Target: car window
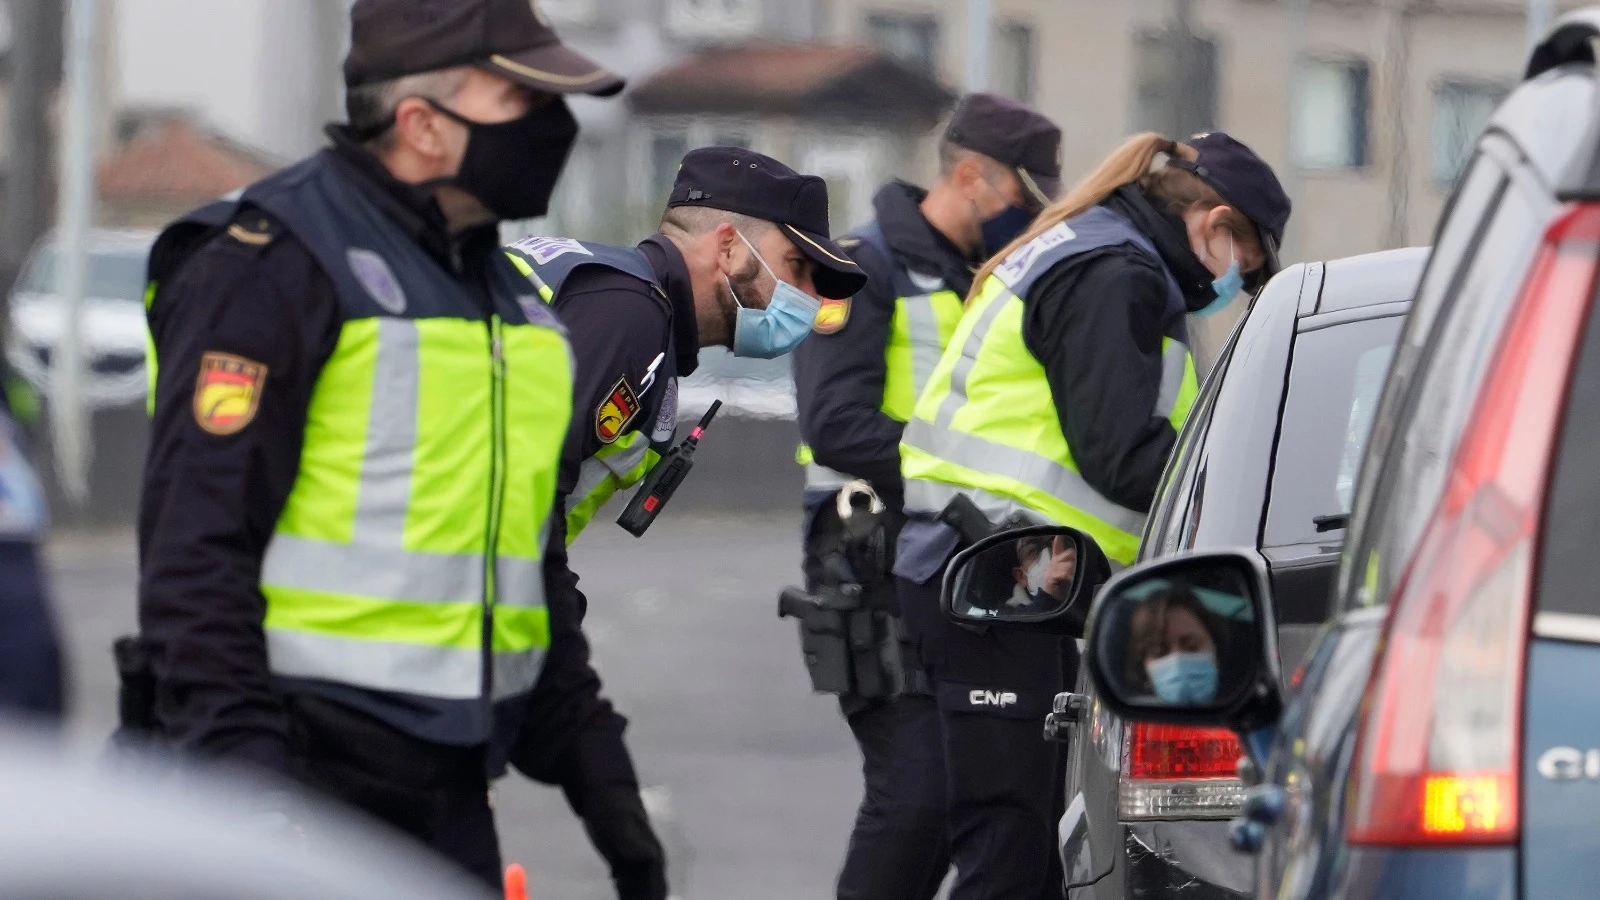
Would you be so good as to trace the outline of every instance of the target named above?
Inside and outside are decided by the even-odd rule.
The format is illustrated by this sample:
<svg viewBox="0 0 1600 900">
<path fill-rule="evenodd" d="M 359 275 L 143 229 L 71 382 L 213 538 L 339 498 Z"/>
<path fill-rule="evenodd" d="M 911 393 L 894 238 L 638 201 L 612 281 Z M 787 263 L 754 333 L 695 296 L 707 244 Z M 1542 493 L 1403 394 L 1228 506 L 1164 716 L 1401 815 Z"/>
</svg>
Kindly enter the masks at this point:
<svg viewBox="0 0 1600 900">
<path fill-rule="evenodd" d="M 142 302 L 146 279 L 146 255 L 132 253 L 90 253 L 85 297 L 101 299 L 122 299 Z M 38 294 L 59 294 L 62 290 L 58 248 L 51 246 L 41 251 L 30 267 L 21 289 Z"/>
<path fill-rule="evenodd" d="M 1278 546 L 1327 540 L 1328 534 L 1316 531 L 1315 518 L 1349 512 L 1354 483 L 1394 344 L 1403 321 L 1399 315 L 1340 324 L 1302 333 L 1296 339 L 1288 388 L 1274 460 L 1263 546 Z"/>
<path fill-rule="evenodd" d="M 1595 460 L 1600 458 L 1600 315 L 1590 314 L 1569 394 L 1551 479 L 1542 534 L 1538 605 L 1541 612 L 1600 616 L 1600 591 L 1595 590 L 1594 550 L 1600 543 L 1600 478 L 1595 477 Z"/>
<path fill-rule="evenodd" d="M 1202 454 L 1195 451 L 1203 445 L 1231 353 L 1231 344 L 1207 379 L 1174 448 L 1156 495 L 1139 553 L 1139 560 L 1171 554 L 1182 548 L 1190 519 L 1188 509 L 1200 475 Z"/>
<path fill-rule="evenodd" d="M 1428 299 L 1435 319 L 1414 357 L 1406 362 L 1413 371 L 1401 373 L 1402 360 L 1421 326 L 1414 321 L 1397 351 L 1390 382 L 1368 452 L 1369 459 L 1383 458 L 1382 467 L 1358 487 L 1357 518 L 1352 524 L 1351 551 L 1344 558 L 1338 588 L 1345 608 L 1385 604 L 1439 500 L 1450 462 L 1480 388 L 1481 378 L 1540 241 L 1553 202 L 1532 179 L 1500 177 L 1491 194 L 1496 200 L 1473 226 L 1474 234 L 1467 240 L 1458 265 L 1432 265 L 1419 292 L 1418 306 Z M 1385 421 L 1394 431 L 1386 446 L 1379 443 Z M 1453 220 L 1444 228 L 1451 238 L 1460 224 Z M 1479 166 L 1493 164 L 1480 155 Z M 1457 215 L 1471 213 L 1463 206 Z"/>
</svg>

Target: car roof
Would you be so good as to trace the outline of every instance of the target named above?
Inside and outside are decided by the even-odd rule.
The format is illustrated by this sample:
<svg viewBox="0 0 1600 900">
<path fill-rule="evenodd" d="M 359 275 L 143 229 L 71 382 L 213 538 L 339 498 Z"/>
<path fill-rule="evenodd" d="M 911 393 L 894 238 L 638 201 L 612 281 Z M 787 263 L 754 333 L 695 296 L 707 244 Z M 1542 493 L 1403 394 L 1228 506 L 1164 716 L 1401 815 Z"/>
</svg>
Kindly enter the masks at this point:
<svg viewBox="0 0 1600 900">
<path fill-rule="evenodd" d="M 1323 280 L 1314 313 L 1321 314 L 1412 301 L 1431 247 L 1412 247 L 1366 254 L 1329 261 L 1323 265 Z"/>
<path fill-rule="evenodd" d="M 92 228 L 88 233 L 88 245 L 91 252 L 98 253 L 141 255 L 147 254 L 161 232 L 153 229 L 127 228 Z M 59 231 L 52 231 L 41 244 L 53 247 L 61 245 L 61 235 Z"/>
</svg>

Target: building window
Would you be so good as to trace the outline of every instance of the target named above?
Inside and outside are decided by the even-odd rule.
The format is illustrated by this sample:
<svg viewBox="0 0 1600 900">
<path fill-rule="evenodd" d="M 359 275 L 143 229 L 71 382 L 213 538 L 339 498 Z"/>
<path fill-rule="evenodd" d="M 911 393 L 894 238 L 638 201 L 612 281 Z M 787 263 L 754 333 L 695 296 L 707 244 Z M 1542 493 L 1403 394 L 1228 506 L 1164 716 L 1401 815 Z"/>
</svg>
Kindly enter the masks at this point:
<svg viewBox="0 0 1600 900">
<path fill-rule="evenodd" d="M 1444 81 L 1434 89 L 1433 143 L 1433 176 L 1442 184 L 1454 184 L 1460 177 L 1479 137 L 1496 108 L 1510 91 L 1504 84 L 1476 81 Z"/>
<path fill-rule="evenodd" d="M 872 43 L 910 68 L 923 74 L 931 76 L 936 75 L 938 27 L 934 19 L 924 16 L 912 16 L 875 12 L 868 17 L 868 29 Z"/>
<path fill-rule="evenodd" d="M 1291 131 L 1295 162 L 1301 169 L 1329 171 L 1360 168 L 1368 164 L 1369 91 L 1370 67 L 1364 59 L 1334 61 L 1316 60 L 1305 62 L 1298 73 Z"/>
<path fill-rule="evenodd" d="M 675 181 L 681 163 L 689 148 L 688 135 L 683 129 L 653 131 L 648 140 L 648 163 L 650 176 L 649 191 L 646 204 L 650 209 L 663 207 Z"/>
<path fill-rule="evenodd" d="M 992 78 L 996 91 L 1026 105 L 1034 102 L 1035 61 L 1034 29 L 1030 25 L 1014 22 L 1006 22 L 999 25 L 996 31 L 995 52 L 991 57 Z"/>
<path fill-rule="evenodd" d="M 1215 129 L 1218 103 L 1218 55 L 1216 42 L 1199 35 L 1179 35 L 1167 30 L 1142 32 L 1135 37 L 1135 95 L 1134 130 L 1155 132 L 1178 138 Z M 1180 52 L 1186 45 L 1188 53 Z"/>
<path fill-rule="evenodd" d="M 712 41 L 748 37 L 757 33 L 761 24 L 761 6 L 759 0 L 666 0 L 665 28 L 677 38 L 693 41 Z"/>
</svg>

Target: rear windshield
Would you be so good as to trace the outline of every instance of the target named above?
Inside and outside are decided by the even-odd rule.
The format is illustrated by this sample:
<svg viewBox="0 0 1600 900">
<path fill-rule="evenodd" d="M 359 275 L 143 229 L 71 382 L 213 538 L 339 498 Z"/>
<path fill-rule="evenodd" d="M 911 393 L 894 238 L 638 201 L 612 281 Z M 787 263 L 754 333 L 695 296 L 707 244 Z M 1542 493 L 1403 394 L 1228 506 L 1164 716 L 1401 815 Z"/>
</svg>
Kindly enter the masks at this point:
<svg viewBox="0 0 1600 900">
<path fill-rule="evenodd" d="M 1276 450 L 1263 546 L 1271 547 L 1341 538 L 1342 530 L 1317 532 L 1316 518 L 1349 513 L 1356 477 L 1396 340 L 1404 320 L 1399 315 L 1335 325 L 1299 334 L 1295 343 L 1288 391 Z"/>
</svg>

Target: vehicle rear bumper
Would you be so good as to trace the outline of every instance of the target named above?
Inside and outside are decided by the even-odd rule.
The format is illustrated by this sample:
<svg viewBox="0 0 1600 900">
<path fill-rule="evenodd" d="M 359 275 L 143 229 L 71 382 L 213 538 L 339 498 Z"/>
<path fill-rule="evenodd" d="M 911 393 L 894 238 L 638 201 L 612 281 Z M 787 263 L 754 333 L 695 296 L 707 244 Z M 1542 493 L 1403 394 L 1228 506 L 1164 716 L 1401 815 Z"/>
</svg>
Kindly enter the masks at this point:
<svg viewBox="0 0 1600 900">
<path fill-rule="evenodd" d="M 1253 884 L 1253 858 L 1238 854 L 1230 847 L 1227 820 L 1198 820 L 1125 824 L 1125 891 L 1128 898 L 1178 898 L 1182 900 L 1236 900 L 1247 895 Z"/>
</svg>

